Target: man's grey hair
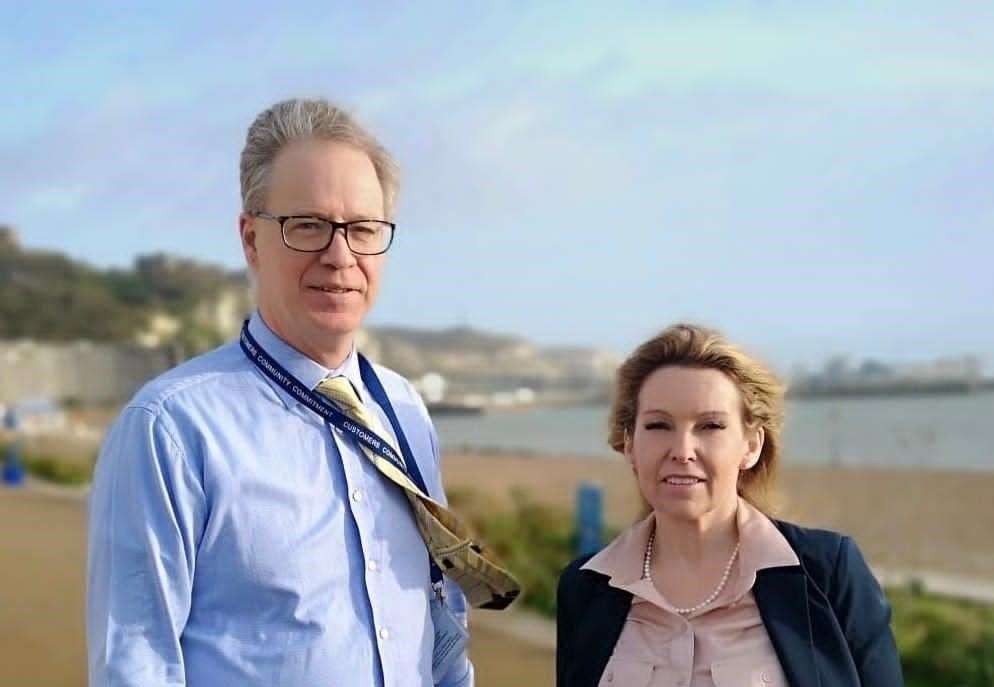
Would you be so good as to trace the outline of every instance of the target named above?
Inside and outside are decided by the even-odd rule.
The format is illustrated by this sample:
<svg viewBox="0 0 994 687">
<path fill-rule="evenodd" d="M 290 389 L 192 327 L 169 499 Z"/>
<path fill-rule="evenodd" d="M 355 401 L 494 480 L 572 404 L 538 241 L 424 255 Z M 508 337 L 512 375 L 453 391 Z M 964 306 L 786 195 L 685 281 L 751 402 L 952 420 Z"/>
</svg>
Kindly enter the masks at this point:
<svg viewBox="0 0 994 687">
<path fill-rule="evenodd" d="M 338 142 L 352 146 L 368 155 L 374 167 L 382 190 L 386 219 L 392 219 L 399 183 L 399 174 L 397 164 L 387 150 L 346 111 L 324 99 L 302 99 L 297 98 L 279 102 L 259 114 L 248 130 L 240 161 L 240 177 L 243 212 L 263 212 L 267 189 L 268 179 L 273 162 L 280 150 L 290 142 L 302 139 L 314 139 Z"/>
</svg>

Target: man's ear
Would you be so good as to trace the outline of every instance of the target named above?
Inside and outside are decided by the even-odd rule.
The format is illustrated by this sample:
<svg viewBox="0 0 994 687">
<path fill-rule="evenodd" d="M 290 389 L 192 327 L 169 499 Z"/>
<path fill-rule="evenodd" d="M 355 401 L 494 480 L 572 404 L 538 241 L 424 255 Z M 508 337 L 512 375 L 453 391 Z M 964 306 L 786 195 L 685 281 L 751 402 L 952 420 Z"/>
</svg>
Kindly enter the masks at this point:
<svg viewBox="0 0 994 687">
<path fill-rule="evenodd" d="M 747 443 L 747 452 L 739 468 L 744 471 L 752 468 L 758 463 L 765 441 L 765 431 L 763 427 L 759 426 L 751 434 Z"/>
<path fill-rule="evenodd" d="M 256 243 L 257 235 L 255 227 L 254 217 L 244 212 L 239 215 L 239 226 L 240 240 L 247 264 L 255 271 L 258 267 L 258 252 Z"/>
</svg>

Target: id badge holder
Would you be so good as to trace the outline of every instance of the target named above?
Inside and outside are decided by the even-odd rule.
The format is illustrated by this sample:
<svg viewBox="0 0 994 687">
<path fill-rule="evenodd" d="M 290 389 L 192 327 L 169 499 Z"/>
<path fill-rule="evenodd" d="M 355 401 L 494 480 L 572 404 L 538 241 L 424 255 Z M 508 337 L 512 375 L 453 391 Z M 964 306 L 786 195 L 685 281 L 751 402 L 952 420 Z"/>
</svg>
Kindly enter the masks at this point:
<svg viewBox="0 0 994 687">
<path fill-rule="evenodd" d="M 434 643 L 432 663 L 432 672 L 433 682 L 437 684 L 447 673 L 455 661 L 461 658 L 465 650 L 469 635 L 468 631 L 447 606 L 439 593 L 432 593 L 430 603 L 430 610 L 434 628 Z"/>
</svg>

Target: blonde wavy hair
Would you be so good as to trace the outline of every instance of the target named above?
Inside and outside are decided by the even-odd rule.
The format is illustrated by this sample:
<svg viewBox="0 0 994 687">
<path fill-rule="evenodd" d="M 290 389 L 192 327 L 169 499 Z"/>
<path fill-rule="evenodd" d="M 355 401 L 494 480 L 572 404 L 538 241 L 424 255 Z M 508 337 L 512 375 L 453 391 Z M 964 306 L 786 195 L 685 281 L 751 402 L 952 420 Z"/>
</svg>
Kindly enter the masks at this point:
<svg viewBox="0 0 994 687">
<path fill-rule="evenodd" d="M 765 438 L 759 459 L 753 467 L 739 475 L 738 492 L 744 499 L 768 515 L 776 509 L 775 486 L 780 455 L 784 408 L 784 386 L 770 369 L 735 346 L 714 330 L 691 324 L 680 323 L 671 326 L 642 344 L 623 362 L 617 373 L 609 422 L 608 445 L 623 455 L 627 438 L 633 433 L 638 409 L 638 397 L 643 384 L 652 373 L 663 367 L 674 366 L 713 369 L 723 372 L 738 388 L 743 404 L 743 422 L 748 429 L 763 429 Z"/>
</svg>

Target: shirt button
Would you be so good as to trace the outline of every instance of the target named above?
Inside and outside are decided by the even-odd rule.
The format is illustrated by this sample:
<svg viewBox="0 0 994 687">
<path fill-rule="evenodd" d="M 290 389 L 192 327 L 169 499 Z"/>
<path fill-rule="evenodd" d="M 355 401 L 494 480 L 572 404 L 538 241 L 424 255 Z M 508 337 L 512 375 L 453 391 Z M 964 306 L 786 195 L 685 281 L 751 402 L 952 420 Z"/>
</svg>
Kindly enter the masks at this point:
<svg viewBox="0 0 994 687">
<path fill-rule="evenodd" d="M 369 571 L 373 571 L 375 572 L 378 568 L 377 562 L 373 560 L 369 560 L 367 563 L 367 567 Z"/>
<path fill-rule="evenodd" d="M 771 684 L 773 681 L 773 679 L 769 672 L 763 671 L 761 674 L 761 681 L 766 684 Z"/>
<path fill-rule="evenodd" d="M 356 502 L 361 502 L 363 497 L 361 490 L 355 489 L 352 493 L 352 499 Z"/>
<path fill-rule="evenodd" d="M 388 629 L 386 628 L 381 628 L 379 631 L 379 637 L 384 640 L 389 639 L 390 634 Z"/>
</svg>

